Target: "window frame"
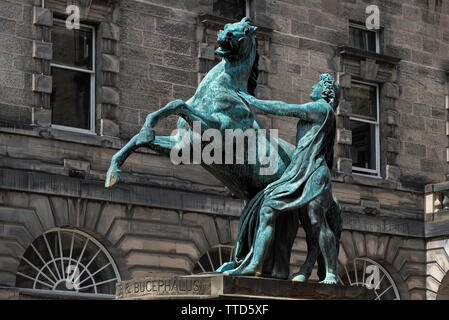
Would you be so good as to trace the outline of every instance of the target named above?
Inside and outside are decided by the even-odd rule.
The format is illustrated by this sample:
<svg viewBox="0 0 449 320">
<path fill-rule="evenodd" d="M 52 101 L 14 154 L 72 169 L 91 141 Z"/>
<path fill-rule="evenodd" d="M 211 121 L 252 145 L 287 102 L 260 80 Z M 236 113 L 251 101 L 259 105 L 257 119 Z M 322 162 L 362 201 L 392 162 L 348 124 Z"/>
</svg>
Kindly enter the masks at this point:
<svg viewBox="0 0 449 320">
<path fill-rule="evenodd" d="M 251 2 L 253 1 L 249 0 L 245 0 L 245 7 L 246 17 L 251 18 Z"/>
<path fill-rule="evenodd" d="M 380 166 L 380 89 L 379 84 L 373 83 L 357 80 L 353 80 L 350 82 L 371 86 L 376 88 L 376 104 L 377 110 L 376 114 L 377 120 L 375 121 L 360 118 L 352 116 L 349 117 L 350 121 L 355 121 L 375 125 L 375 159 L 376 169 L 369 169 L 352 166 L 352 174 L 367 176 L 377 178 L 381 178 Z"/>
<path fill-rule="evenodd" d="M 80 27 L 92 30 L 92 68 L 91 70 L 50 62 L 50 68 L 56 67 L 57 68 L 74 71 L 86 73 L 90 74 L 90 129 L 85 129 L 55 124 L 51 124 L 51 128 L 68 131 L 80 133 L 91 134 L 96 135 L 96 127 L 95 129 L 96 119 L 95 107 L 96 87 L 96 33 L 95 26 L 80 23 Z M 65 26 L 65 20 L 59 19 L 54 19 L 54 26 Z"/>
<path fill-rule="evenodd" d="M 371 30 L 367 29 L 364 25 L 355 23 L 354 22 L 350 22 L 349 24 L 349 28 L 355 28 L 363 30 L 368 32 L 372 32 L 375 33 L 376 50 L 375 52 L 376 54 L 380 54 L 380 30 Z M 372 52 L 373 51 L 367 50 L 364 51 Z M 357 49 L 359 49 L 358 47 Z M 360 50 L 362 50 L 361 48 Z"/>
<path fill-rule="evenodd" d="M 18 286 L 19 292 L 24 294 L 42 298 L 84 299 L 114 299 L 116 294 L 108 293 L 98 293 L 96 288 L 106 283 L 116 281 L 116 283 L 122 282 L 122 276 L 116 261 L 105 245 L 88 233 L 82 230 L 75 228 L 67 228 L 57 227 L 46 231 L 38 237 L 29 245 L 20 261 L 19 266 L 24 262 L 38 272 L 34 279 L 38 279 L 41 274 L 46 275 L 41 271 L 47 268 L 51 273 L 56 282 L 51 289 L 43 289 Z M 99 252 L 104 254 L 108 262 L 106 265 L 112 268 L 115 278 L 109 279 L 104 282 L 92 282 L 96 292 L 79 292 L 82 288 L 69 291 L 61 290 L 57 289 L 57 285 L 69 279 L 65 272 L 64 260 L 69 260 L 67 267 L 71 265 L 71 260 L 78 260 L 75 266 L 80 266 L 80 261 L 89 242 L 96 246 L 98 250 L 90 259 L 89 263 L 85 265 L 85 269 L 79 274 L 79 278 L 84 272 L 88 272 L 87 268 L 96 258 Z M 70 251 L 70 256 L 63 254 L 61 240 L 61 233 L 72 233 L 72 241 Z M 83 238 L 84 246 L 79 257 L 72 256 L 73 244 L 73 239 L 75 239 L 75 235 Z M 38 256 L 44 264 L 39 271 L 40 266 L 36 266 L 25 257 L 25 253 L 32 247 L 34 251 Z M 50 253 L 50 257 L 45 258 L 36 248 L 36 242 L 42 236 Z M 50 250 L 49 242 L 47 236 L 50 234 L 56 234 L 59 241 L 59 252 Z M 16 273 L 16 287 L 17 285 L 17 275 L 33 280 L 33 275 L 25 274 L 17 270 Z M 57 269 L 54 274 L 48 266 L 52 261 Z M 96 273 L 88 274 L 89 278 L 84 278 L 83 281 L 87 279 L 93 279 Z M 98 272 L 108 267 L 99 267 L 94 271 Z"/>
</svg>

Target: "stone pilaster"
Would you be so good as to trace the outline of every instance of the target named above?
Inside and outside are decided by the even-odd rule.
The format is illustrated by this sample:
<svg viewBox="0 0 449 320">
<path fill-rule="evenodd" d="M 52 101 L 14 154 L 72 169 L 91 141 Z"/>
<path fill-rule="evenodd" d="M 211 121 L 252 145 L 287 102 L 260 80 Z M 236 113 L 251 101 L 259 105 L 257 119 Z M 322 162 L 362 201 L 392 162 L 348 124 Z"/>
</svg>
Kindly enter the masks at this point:
<svg viewBox="0 0 449 320">
<path fill-rule="evenodd" d="M 449 94 L 445 96 L 445 101 L 446 119 L 446 133 L 448 137 L 448 143 L 449 141 Z M 446 149 L 446 161 L 449 162 L 449 143 Z"/>
<path fill-rule="evenodd" d="M 384 130 L 381 130 L 381 134 L 383 134 L 386 147 L 386 167 L 385 176 L 387 180 L 396 181 L 400 180 L 400 170 L 396 162 L 396 158 L 400 151 L 400 142 L 398 134 L 399 115 L 395 107 L 395 102 L 399 97 L 399 88 L 397 84 L 390 82 L 386 82 L 381 89 L 382 93 L 381 104 L 384 115 L 385 123 Z"/>
<path fill-rule="evenodd" d="M 35 73 L 32 74 L 32 90 L 34 93 L 34 104 L 32 108 L 32 123 L 39 126 L 48 127 L 51 125 L 51 113 L 50 96 L 52 92 L 52 80 L 50 63 L 52 58 L 52 45 L 50 42 L 50 29 L 53 25 L 53 14 L 51 10 L 40 6 L 33 6 L 33 26 L 36 30 L 37 39 L 33 40 L 32 51 L 32 55 L 34 62 L 34 69 Z"/>
<path fill-rule="evenodd" d="M 97 56 L 99 60 L 98 71 L 98 80 L 97 82 L 100 87 L 97 96 L 97 114 L 99 121 L 100 135 L 119 137 L 120 131 L 118 120 L 118 108 L 120 104 L 120 96 L 118 88 L 118 76 L 120 69 L 120 61 L 118 55 L 118 42 L 120 33 L 120 29 L 114 20 L 114 15 L 112 15 L 112 21 L 105 21 L 101 23 L 99 28 L 98 43 L 99 52 Z"/>
<path fill-rule="evenodd" d="M 336 142 L 337 170 L 343 173 L 347 176 L 352 176 L 352 161 L 351 156 L 352 134 L 350 127 L 350 117 L 352 113 L 352 106 L 348 98 L 351 87 L 352 78 L 351 74 L 342 72 L 338 74 L 338 79 L 341 89 L 341 101 L 336 113 L 337 117 L 337 137 Z"/>
</svg>

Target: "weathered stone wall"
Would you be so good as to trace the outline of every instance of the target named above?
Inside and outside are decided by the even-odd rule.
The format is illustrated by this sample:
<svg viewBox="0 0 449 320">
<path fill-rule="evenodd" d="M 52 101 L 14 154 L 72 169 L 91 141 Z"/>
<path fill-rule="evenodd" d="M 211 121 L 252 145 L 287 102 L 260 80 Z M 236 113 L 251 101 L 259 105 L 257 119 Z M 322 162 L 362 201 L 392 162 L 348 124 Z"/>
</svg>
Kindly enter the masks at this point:
<svg viewBox="0 0 449 320">
<path fill-rule="evenodd" d="M 50 128 L 51 110 L 49 102 L 51 79 L 49 69 L 51 41 L 49 37 L 52 15 L 38 9 L 40 0 L 5 0 L 0 3 L 0 194 L 0 284 L 14 286 L 16 268 L 28 244 L 42 232 L 57 226 L 79 227 L 90 231 L 107 243 L 130 277 L 140 277 L 152 272 L 189 273 L 200 256 L 216 244 L 234 242 L 241 205 L 215 178 L 198 166 L 174 167 L 169 160 L 145 149 L 131 156 L 123 168 L 123 179 L 116 188 L 108 192 L 102 187 L 111 156 L 141 128 L 147 114 L 175 99 L 188 99 L 206 72 L 218 61 L 213 54 L 217 31 L 223 22 L 202 16 L 214 14 L 213 1 L 121 0 L 118 7 L 104 7 L 105 1 L 95 0 L 90 19 L 97 27 L 97 52 L 96 135 L 86 135 Z M 342 54 L 338 46 L 348 46 L 348 20 L 364 22 L 366 1 L 323 0 L 287 1 L 257 0 L 252 3 L 252 15 L 259 28 L 260 73 L 257 97 L 264 99 L 277 99 L 292 103 L 305 103 L 320 73 L 329 72 L 338 77 L 345 90 L 350 88 L 350 80 L 370 77 L 381 86 L 381 179 L 353 176 L 347 152 L 351 139 L 348 121 L 350 103 L 343 100 L 338 112 L 338 131 L 334 176 L 334 192 L 344 208 L 344 229 L 339 259 L 341 268 L 357 257 L 368 257 L 380 263 L 393 274 L 404 298 L 435 298 L 447 271 L 447 260 L 442 259 L 449 227 L 438 230 L 441 240 L 426 240 L 426 225 L 424 221 L 424 184 L 444 181 L 448 173 L 445 97 L 449 94 L 447 76 L 449 53 L 449 3 L 445 1 L 372 1 L 379 5 L 381 14 L 381 54 L 402 60 L 371 58 L 376 62 L 357 61 Z M 297 120 L 257 113 L 265 126 L 279 129 L 281 137 L 294 143 Z M 303 231 L 299 231 L 291 262 L 292 272 L 305 260 L 306 250 Z M 176 125 L 176 116 L 158 124 L 157 133 L 168 135 Z M 47 0 L 45 5 L 54 7 L 54 15 L 63 10 L 65 1 Z M 376 75 L 370 74 L 368 66 L 380 65 Z"/>
<path fill-rule="evenodd" d="M 189 274 L 200 257 L 212 247 L 222 243 L 232 243 L 236 238 L 238 226 L 238 217 L 234 216 L 217 215 L 172 209 L 168 209 L 108 201 L 101 201 L 85 198 L 68 197 L 2 190 L 0 194 L 1 237 L 0 242 L 0 282 L 2 286 L 15 286 L 17 268 L 25 251 L 35 239 L 45 232 L 58 227 L 70 227 L 88 231 L 95 237 L 101 240 L 113 257 L 120 270 L 122 279 L 141 278 L 151 273 L 166 274 Z"/>
<path fill-rule="evenodd" d="M 0 4 L 0 69 L 0 118 L 3 125 L 13 121 L 16 122 L 30 124 L 31 122 L 32 107 L 34 102 L 32 88 L 32 75 L 35 68 L 32 59 L 32 41 L 33 37 L 36 32 L 32 27 L 32 0 L 26 0 L 24 1 L 2 1 Z"/>
</svg>

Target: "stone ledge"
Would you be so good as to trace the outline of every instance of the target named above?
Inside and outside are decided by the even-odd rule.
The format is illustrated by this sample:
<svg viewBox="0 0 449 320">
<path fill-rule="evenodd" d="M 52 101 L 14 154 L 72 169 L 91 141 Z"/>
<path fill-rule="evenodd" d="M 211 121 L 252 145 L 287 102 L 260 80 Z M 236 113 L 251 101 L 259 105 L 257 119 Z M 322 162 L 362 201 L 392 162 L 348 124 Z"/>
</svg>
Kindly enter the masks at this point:
<svg viewBox="0 0 449 320">
<path fill-rule="evenodd" d="M 0 168 L 0 190 L 17 191 L 39 193 L 50 195 L 65 196 L 101 201 L 107 201 L 117 203 L 123 203 L 156 208 L 179 210 L 200 213 L 212 214 L 224 216 L 239 217 L 243 207 L 242 201 L 219 195 L 171 189 L 157 186 L 146 186 L 122 183 L 117 185 L 110 189 L 105 189 L 103 180 L 87 180 L 64 176 L 45 173 Z"/>
<path fill-rule="evenodd" d="M 17 288 L 1 287 L 0 288 L 0 300 L 18 300 L 19 298 L 19 291 Z"/>
<path fill-rule="evenodd" d="M 125 281 L 117 283 L 117 300 L 128 300 L 177 299 L 271 299 L 318 300 L 369 300 L 374 299 L 374 293 L 362 287 L 356 287 L 337 285 L 326 285 L 315 282 L 300 283 L 286 280 L 252 277 L 235 277 L 227 276 L 217 273 L 208 273 L 198 275 L 167 278 L 148 278 Z"/>
<path fill-rule="evenodd" d="M 338 51 L 339 55 L 345 56 L 345 55 L 349 56 L 353 56 L 358 58 L 362 58 L 366 59 L 366 58 L 375 60 L 375 61 L 397 66 L 401 59 L 399 58 L 394 57 L 363 50 L 347 46 L 340 46 L 339 48 L 338 46 Z"/>
</svg>

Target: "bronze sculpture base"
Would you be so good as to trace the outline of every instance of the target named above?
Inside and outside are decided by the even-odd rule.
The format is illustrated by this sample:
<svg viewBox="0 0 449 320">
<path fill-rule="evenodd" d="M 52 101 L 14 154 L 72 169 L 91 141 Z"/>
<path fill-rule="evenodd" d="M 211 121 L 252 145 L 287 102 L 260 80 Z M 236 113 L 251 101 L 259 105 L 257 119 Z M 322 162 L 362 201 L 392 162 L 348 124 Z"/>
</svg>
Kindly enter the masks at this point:
<svg viewBox="0 0 449 320">
<path fill-rule="evenodd" d="M 123 300 L 146 299 L 144 300 L 159 299 L 271 299 L 316 300 L 370 300 L 375 297 L 372 292 L 363 287 L 354 287 L 338 285 L 326 285 L 315 282 L 300 283 L 286 280 L 252 277 L 237 277 L 227 276 L 217 273 L 209 273 L 199 275 L 159 278 L 155 277 L 142 279 L 124 281 L 117 284 L 117 294 L 116 299 Z"/>
</svg>

